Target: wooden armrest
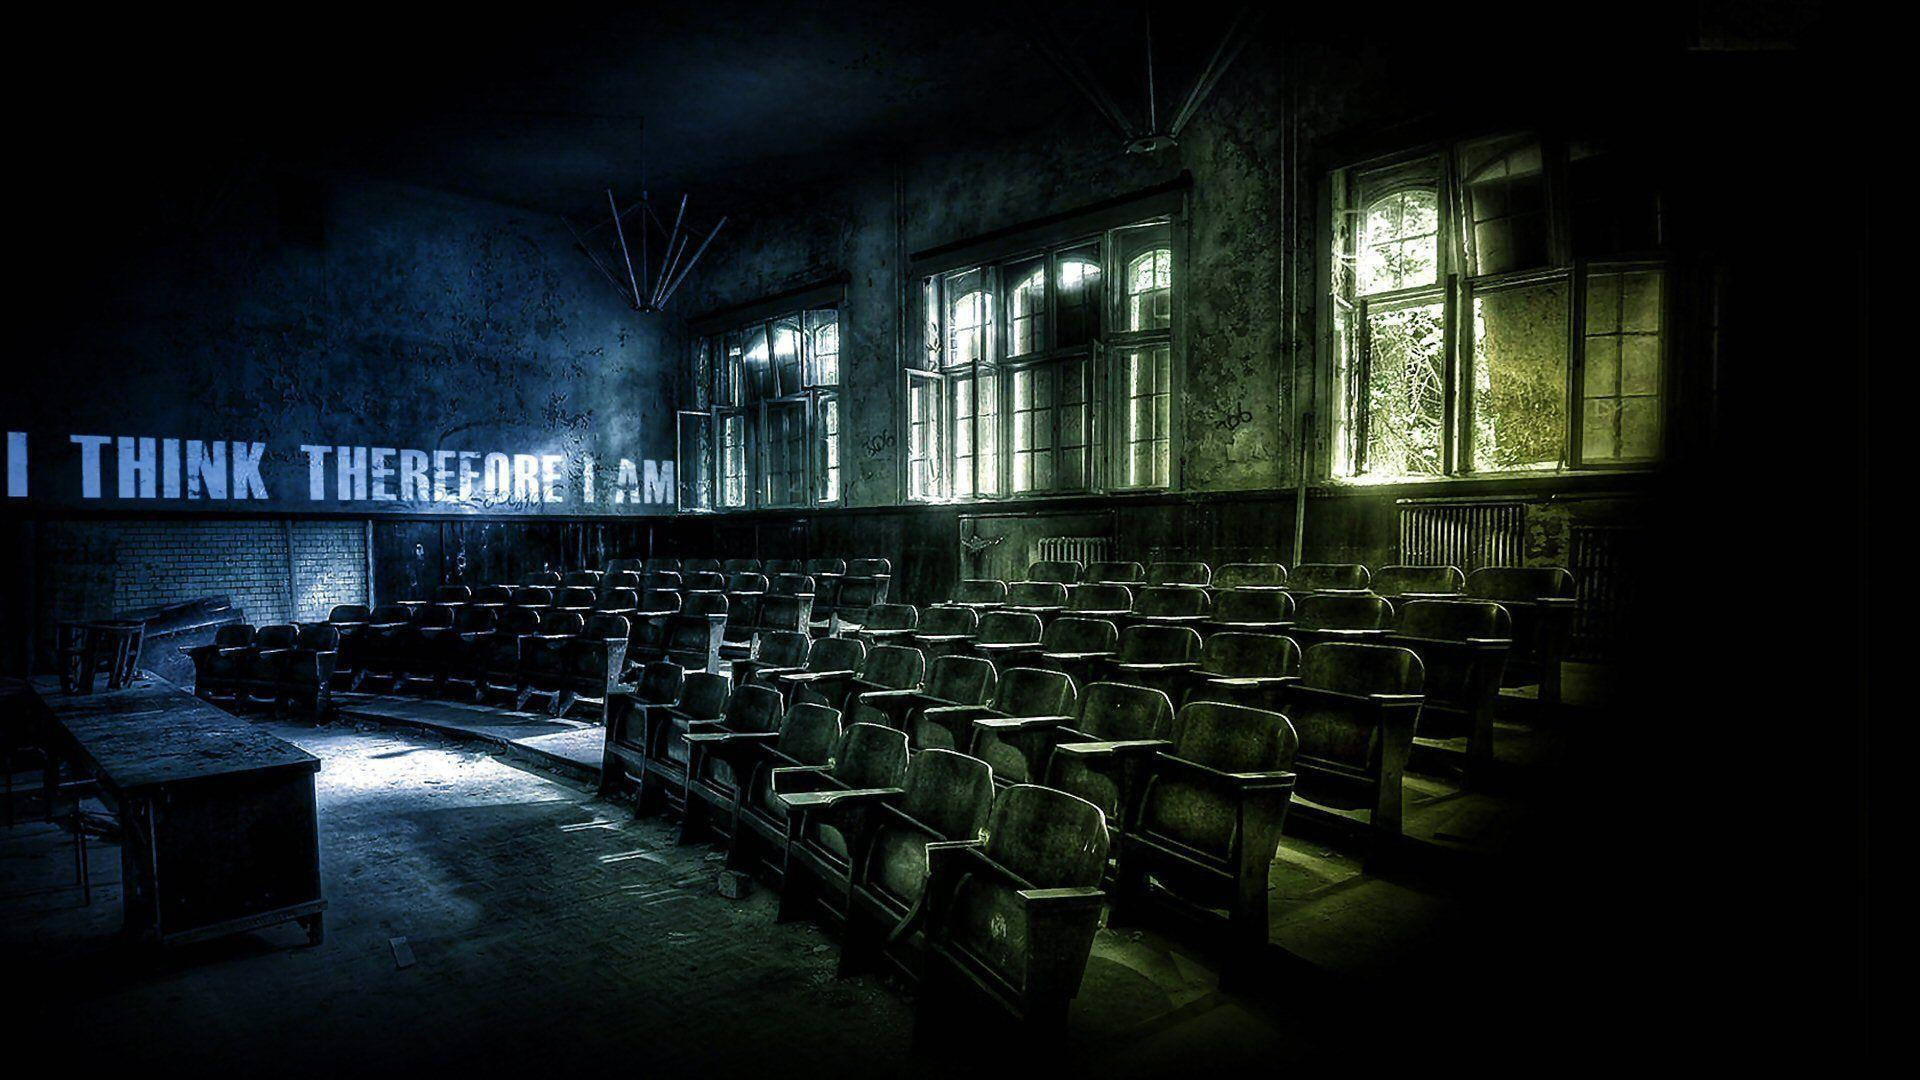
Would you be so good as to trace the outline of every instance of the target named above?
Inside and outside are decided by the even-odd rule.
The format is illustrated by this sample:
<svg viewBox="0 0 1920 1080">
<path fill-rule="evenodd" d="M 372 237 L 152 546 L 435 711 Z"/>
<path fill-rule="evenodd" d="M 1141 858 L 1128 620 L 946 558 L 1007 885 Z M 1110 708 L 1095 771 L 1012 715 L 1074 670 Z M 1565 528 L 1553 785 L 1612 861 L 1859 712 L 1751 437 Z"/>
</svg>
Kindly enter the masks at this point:
<svg viewBox="0 0 1920 1080">
<path fill-rule="evenodd" d="M 991 716 L 978 718 L 973 721 L 974 726 L 986 730 L 1004 732 L 1070 726 L 1074 718 L 1062 715 L 1053 716 L 1005 717 Z"/>
<path fill-rule="evenodd" d="M 1068 907 L 1101 905 L 1106 901 L 1106 895 L 1101 889 L 1094 887 L 1058 887 L 1054 888 L 1017 890 L 1017 895 L 1023 904 L 1031 906 L 1053 906 Z"/>
<path fill-rule="evenodd" d="M 1055 747 L 1056 753 L 1063 753 L 1081 757 L 1093 757 L 1112 756 L 1127 753 L 1141 753 L 1163 750 L 1173 745 L 1169 740 L 1139 739 L 1135 740 L 1090 741 L 1073 741 L 1061 742 Z"/>
<path fill-rule="evenodd" d="M 705 744 L 710 746 L 729 743 L 766 742 L 777 740 L 778 732 L 699 731 L 687 733 L 684 737 L 687 742 Z"/>
<path fill-rule="evenodd" d="M 904 794 L 904 788 L 888 787 L 884 788 L 852 788 L 783 793 L 775 793 L 775 797 L 791 810 L 830 806 L 851 801 L 876 801 Z"/>
<path fill-rule="evenodd" d="M 1156 764 L 1172 765 L 1177 770 L 1195 773 L 1245 791 L 1292 789 L 1296 776 L 1292 771 L 1226 772 L 1162 751 L 1156 759 Z"/>
</svg>

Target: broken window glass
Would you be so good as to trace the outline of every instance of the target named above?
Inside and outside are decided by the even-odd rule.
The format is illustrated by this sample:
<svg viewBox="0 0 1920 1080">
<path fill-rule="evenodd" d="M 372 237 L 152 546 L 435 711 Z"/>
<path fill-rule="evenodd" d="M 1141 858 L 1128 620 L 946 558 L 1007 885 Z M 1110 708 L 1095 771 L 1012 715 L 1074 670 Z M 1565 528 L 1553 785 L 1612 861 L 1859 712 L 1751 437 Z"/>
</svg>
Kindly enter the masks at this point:
<svg viewBox="0 0 1920 1080">
<path fill-rule="evenodd" d="M 1445 347 L 1444 304 L 1439 301 L 1367 308 L 1365 472 L 1387 476 L 1436 476 L 1444 473 Z"/>
<path fill-rule="evenodd" d="M 1546 180 L 1540 143 L 1532 138 L 1504 138 L 1485 140 L 1465 146 L 1461 153 L 1468 221 L 1469 265 L 1477 276 L 1545 266 L 1549 261 L 1549 237 L 1546 196 Z"/>
<path fill-rule="evenodd" d="M 1557 468 L 1564 461 L 1567 401 L 1568 285 L 1562 280 L 1542 284 L 1474 293 L 1472 304 L 1472 342 L 1470 379 L 1472 463 L 1475 471 L 1492 471 Z"/>
</svg>

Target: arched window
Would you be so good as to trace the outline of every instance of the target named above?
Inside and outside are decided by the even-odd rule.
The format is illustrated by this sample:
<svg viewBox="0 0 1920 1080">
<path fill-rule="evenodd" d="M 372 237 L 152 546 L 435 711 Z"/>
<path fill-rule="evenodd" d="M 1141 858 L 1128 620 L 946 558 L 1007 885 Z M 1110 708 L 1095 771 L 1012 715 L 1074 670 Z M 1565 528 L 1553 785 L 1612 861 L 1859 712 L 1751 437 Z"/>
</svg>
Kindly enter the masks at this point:
<svg viewBox="0 0 1920 1080">
<path fill-rule="evenodd" d="M 1030 273 L 1019 279 L 1008 291 L 1010 337 L 1008 355 L 1015 357 L 1037 352 L 1044 348 L 1043 333 L 1045 310 L 1045 263 L 1035 263 Z"/>
<path fill-rule="evenodd" d="M 1358 293 L 1366 295 L 1430 285 L 1436 280 L 1439 226 L 1437 195 L 1433 188 L 1405 188 L 1377 198 L 1365 210 L 1358 271 Z"/>
<path fill-rule="evenodd" d="M 1129 261 L 1124 278 L 1127 298 L 1127 329 L 1133 332 L 1168 327 L 1171 320 L 1171 252 L 1169 248 L 1160 247 L 1141 252 Z"/>
</svg>

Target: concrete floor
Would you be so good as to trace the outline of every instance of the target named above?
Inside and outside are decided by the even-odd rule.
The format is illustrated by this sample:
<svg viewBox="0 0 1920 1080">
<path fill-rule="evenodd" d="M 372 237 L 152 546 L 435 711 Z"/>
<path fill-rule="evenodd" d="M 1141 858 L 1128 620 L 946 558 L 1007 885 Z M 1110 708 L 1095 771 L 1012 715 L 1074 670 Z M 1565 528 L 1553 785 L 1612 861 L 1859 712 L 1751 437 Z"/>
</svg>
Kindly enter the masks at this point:
<svg viewBox="0 0 1920 1080">
<path fill-rule="evenodd" d="M 118 851 L 107 841 L 94 844 L 95 897 L 80 908 L 66 833 L 35 824 L 0 831 L 0 934 L 11 981 L 31 987 L 24 1031 L 83 1035 L 94 1066 L 139 1062 L 168 1075 L 198 1070 L 393 1074 L 462 1065 L 484 1073 L 560 1068 L 679 1067 L 808 1075 L 955 1074 L 1008 1059 L 1005 1043 L 954 1036 L 978 1023 L 969 1017 L 936 1017 L 928 1045 L 914 1050 L 912 990 L 885 976 L 835 977 L 836 940 L 810 923 L 775 924 L 773 894 L 758 886 L 737 902 L 716 892 L 717 851 L 678 845 L 661 819 L 635 820 L 627 804 L 594 799 L 588 783 L 426 732 L 338 724 L 320 728 L 260 721 L 324 760 L 318 783 L 324 889 L 330 903 L 325 944 L 308 949 L 293 927 L 196 945 L 156 960 L 119 946 Z M 1465 917 L 1460 890 L 1420 879 L 1371 876 L 1340 846 L 1288 838 L 1273 876 L 1274 941 L 1298 959 L 1254 994 L 1224 992 L 1195 935 L 1168 921 L 1101 932 L 1070 1026 L 1067 1072 L 1145 1077 L 1205 1066 L 1262 1068 L 1349 1053 L 1377 1012 L 1343 1005 L 1419 970 L 1433 977 L 1473 955 L 1483 922 Z M 1448 1026 L 1446 1002 L 1424 1020 Z"/>
</svg>

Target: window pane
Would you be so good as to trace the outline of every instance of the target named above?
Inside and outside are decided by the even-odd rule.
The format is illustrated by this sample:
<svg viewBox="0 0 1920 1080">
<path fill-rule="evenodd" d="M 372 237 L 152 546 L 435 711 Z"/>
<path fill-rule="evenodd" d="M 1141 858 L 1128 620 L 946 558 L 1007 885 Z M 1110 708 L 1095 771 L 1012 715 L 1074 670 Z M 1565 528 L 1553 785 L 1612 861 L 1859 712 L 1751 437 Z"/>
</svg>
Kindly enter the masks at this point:
<svg viewBox="0 0 1920 1080">
<path fill-rule="evenodd" d="M 814 441 L 814 502 L 819 503 L 834 503 L 840 499 L 840 425 L 837 393 L 823 392 L 815 396 Z"/>
<path fill-rule="evenodd" d="M 1444 305 L 1437 303 L 1368 309 L 1365 472 L 1377 476 L 1429 476 L 1442 474 L 1445 395 Z"/>
<path fill-rule="evenodd" d="M 1122 358 L 1122 385 L 1121 450 L 1119 457 L 1119 487 L 1165 486 L 1170 485 L 1171 445 L 1170 422 L 1171 409 L 1170 350 L 1166 345 L 1152 348 L 1128 351 Z"/>
<path fill-rule="evenodd" d="M 950 368 L 969 365 L 990 359 L 988 342 L 991 331 L 992 313 L 992 298 L 985 286 L 985 273 L 976 269 L 948 275 L 945 281 L 945 294 L 947 298 L 945 366 Z"/>
<path fill-rule="evenodd" d="M 1171 227 L 1164 223 L 1115 230 L 1116 263 L 1121 271 L 1121 325 L 1125 331 L 1145 331 L 1169 328 L 1171 324 Z"/>
<path fill-rule="evenodd" d="M 713 399 L 715 370 L 714 355 L 720 343 L 714 339 L 704 338 L 696 342 L 692 376 L 694 404 L 696 408 L 705 409 L 711 406 Z"/>
<path fill-rule="evenodd" d="M 976 376 L 961 376 L 950 379 L 949 411 L 952 418 L 952 435 L 954 467 L 952 486 L 954 495 L 960 497 L 998 492 L 998 380 L 994 375 L 981 374 Z"/>
<path fill-rule="evenodd" d="M 939 369 L 943 342 L 942 320 L 943 316 L 940 283 L 937 278 L 929 278 L 922 285 L 922 309 L 923 319 L 921 347 L 917 355 L 909 347 L 906 361 L 908 368 L 932 371 Z"/>
<path fill-rule="evenodd" d="M 1362 294 L 1377 293 L 1434 284 L 1436 280 L 1439 226 L 1437 191 L 1430 187 L 1398 190 L 1373 200 L 1365 210 L 1358 256 L 1358 291 Z"/>
<path fill-rule="evenodd" d="M 1012 373 L 1012 449 L 1013 489 L 1016 493 L 1049 490 L 1056 486 L 1053 456 L 1054 392 L 1054 369 L 1050 366 L 1023 369 Z"/>
<path fill-rule="evenodd" d="M 839 382 L 839 318 L 837 309 L 817 309 L 805 313 L 808 372 L 807 380 L 808 386 L 836 386 Z"/>
<path fill-rule="evenodd" d="M 680 413 L 679 418 L 677 474 L 679 488 L 678 499 L 681 508 L 691 510 L 709 510 L 713 508 L 713 417 L 703 413 Z"/>
<path fill-rule="evenodd" d="M 941 457 L 939 411 L 940 387 L 936 379 L 909 375 L 908 383 L 908 494 L 910 499 L 931 499 L 941 496 L 940 477 Z"/>
<path fill-rule="evenodd" d="M 747 396 L 743 403 L 749 403 L 776 396 L 768 338 L 768 327 L 762 323 L 743 331 L 742 339 L 744 372 L 744 391 Z"/>
<path fill-rule="evenodd" d="M 718 373 L 713 404 L 718 408 L 743 404 L 745 400 L 744 349 L 744 335 L 739 332 L 727 333 L 723 341 L 723 353 L 720 359 L 722 367 Z"/>
<path fill-rule="evenodd" d="M 806 502 L 806 469 L 809 451 L 806 438 L 804 401 L 780 401 L 767 404 L 761 454 L 763 474 L 762 498 L 767 506 L 792 506 Z"/>
<path fill-rule="evenodd" d="M 801 350 L 802 336 L 799 314 L 792 314 L 776 319 L 771 327 L 772 361 L 775 383 L 770 392 L 771 396 L 791 396 L 801 390 Z"/>
<path fill-rule="evenodd" d="M 1097 244 L 1065 251 L 1055 258 L 1055 279 L 1057 318 L 1056 345 L 1063 348 L 1087 344 L 1098 335 L 1100 282 L 1099 249 Z"/>
<path fill-rule="evenodd" d="M 1657 269 L 1590 273 L 1587 280 L 1583 353 L 1581 452 L 1584 462 L 1616 462 L 1652 459 L 1659 453 L 1662 332 L 1661 304 L 1664 276 Z"/>
<path fill-rule="evenodd" d="M 1009 268 L 1004 280 L 1008 281 L 1009 356 L 1021 356 L 1045 350 L 1046 269 L 1044 260 L 1035 260 Z"/>
<path fill-rule="evenodd" d="M 1472 267 L 1475 274 L 1489 274 L 1547 265 L 1549 257 L 1544 170 L 1539 143 L 1529 139 L 1500 138 L 1467 145 L 1462 152 L 1462 173 L 1464 177 Z"/>
<path fill-rule="evenodd" d="M 1564 281 L 1476 294 L 1473 299 L 1473 360 L 1471 376 L 1473 468 L 1483 471 L 1557 467 L 1563 461 L 1566 409 L 1568 288 Z"/>
<path fill-rule="evenodd" d="M 1077 359 L 1064 361 L 1058 365 L 1057 400 L 1058 449 L 1056 454 L 1057 486 L 1064 490 L 1084 489 L 1087 485 L 1087 459 L 1090 439 L 1087 392 L 1088 361 Z"/>
<path fill-rule="evenodd" d="M 747 503 L 747 486 L 746 417 L 736 412 L 719 417 L 720 443 L 719 453 L 721 489 L 721 505 L 729 508 L 744 507 Z"/>
</svg>

